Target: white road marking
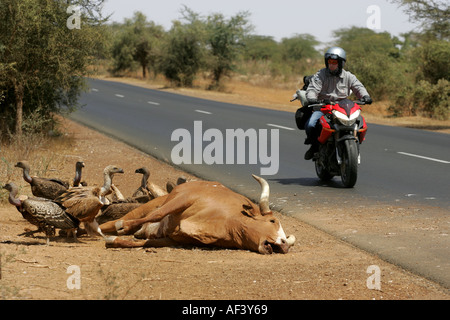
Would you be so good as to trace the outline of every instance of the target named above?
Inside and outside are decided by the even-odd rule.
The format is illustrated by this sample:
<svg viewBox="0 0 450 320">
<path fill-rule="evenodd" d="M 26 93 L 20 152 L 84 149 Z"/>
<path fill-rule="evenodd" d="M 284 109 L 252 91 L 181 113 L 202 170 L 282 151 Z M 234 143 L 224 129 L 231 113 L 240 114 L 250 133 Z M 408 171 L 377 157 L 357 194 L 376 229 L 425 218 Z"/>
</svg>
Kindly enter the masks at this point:
<svg viewBox="0 0 450 320">
<path fill-rule="evenodd" d="M 95 88 L 92 88 L 91 91 L 96 92 L 100 91 L 99 90 Z"/>
<path fill-rule="evenodd" d="M 450 161 L 448 161 L 432 158 L 424 156 L 414 154 L 403 152 L 396 152 L 399 154 L 407 156 L 419 158 L 423 159 L 437 162 L 446 164 L 450 164 Z"/>
<path fill-rule="evenodd" d="M 195 110 L 195 112 L 206 114 L 210 114 L 208 115 L 213 114 L 211 112 L 200 110 Z"/>
<path fill-rule="evenodd" d="M 156 102 L 150 101 L 148 101 L 148 104 L 156 105 L 160 105 L 161 104 Z"/>
<path fill-rule="evenodd" d="M 290 127 L 280 126 L 282 125 L 270 124 L 266 124 L 269 126 L 278 128 L 287 130 L 291 131 L 295 131 L 295 129 Z"/>
<path fill-rule="evenodd" d="M 124 95 L 119 94 L 115 94 L 115 96 L 120 98 L 124 98 Z"/>
</svg>

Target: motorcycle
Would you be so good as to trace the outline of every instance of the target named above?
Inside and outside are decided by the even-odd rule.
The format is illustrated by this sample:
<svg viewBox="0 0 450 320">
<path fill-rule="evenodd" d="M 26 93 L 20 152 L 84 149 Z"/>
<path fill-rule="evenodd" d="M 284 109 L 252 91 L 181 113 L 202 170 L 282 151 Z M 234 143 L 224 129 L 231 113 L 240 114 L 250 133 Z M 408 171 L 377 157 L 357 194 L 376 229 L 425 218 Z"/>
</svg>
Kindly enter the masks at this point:
<svg viewBox="0 0 450 320">
<path fill-rule="evenodd" d="M 318 177 L 323 181 L 329 181 L 335 176 L 340 176 L 343 184 L 347 188 L 352 188 L 356 184 L 358 171 L 358 166 L 361 162 L 360 153 L 360 145 L 365 139 L 367 131 L 367 124 L 361 114 L 361 106 L 365 104 L 363 101 L 354 101 L 345 99 L 337 102 L 313 104 L 307 107 L 315 111 L 321 111 L 323 115 L 320 120 L 319 150 L 312 159 L 315 163 L 315 170 Z M 291 102 L 300 99 L 299 92 Z M 296 118 L 298 124 L 299 119 Z M 298 110 L 305 109 L 304 107 Z"/>
</svg>

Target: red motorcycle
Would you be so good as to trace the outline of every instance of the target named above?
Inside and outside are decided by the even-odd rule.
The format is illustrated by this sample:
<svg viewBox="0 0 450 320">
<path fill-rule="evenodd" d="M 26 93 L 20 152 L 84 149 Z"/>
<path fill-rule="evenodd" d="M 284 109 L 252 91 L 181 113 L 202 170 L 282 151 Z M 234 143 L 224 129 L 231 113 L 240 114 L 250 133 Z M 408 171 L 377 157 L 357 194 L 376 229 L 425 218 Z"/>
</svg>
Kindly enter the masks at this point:
<svg viewBox="0 0 450 320">
<path fill-rule="evenodd" d="M 356 184 L 358 171 L 358 166 L 360 163 L 360 144 L 364 141 L 367 130 L 367 125 L 364 119 L 361 115 L 361 106 L 366 103 L 359 101 L 352 101 L 348 99 L 344 99 L 334 104 L 316 104 L 307 106 L 315 111 L 321 110 L 324 115 L 320 118 L 321 132 L 318 139 L 320 143 L 319 151 L 314 155 L 313 159 L 317 176 L 323 181 L 329 181 L 335 176 L 341 176 L 342 183 L 346 188 L 351 188 Z"/>
</svg>

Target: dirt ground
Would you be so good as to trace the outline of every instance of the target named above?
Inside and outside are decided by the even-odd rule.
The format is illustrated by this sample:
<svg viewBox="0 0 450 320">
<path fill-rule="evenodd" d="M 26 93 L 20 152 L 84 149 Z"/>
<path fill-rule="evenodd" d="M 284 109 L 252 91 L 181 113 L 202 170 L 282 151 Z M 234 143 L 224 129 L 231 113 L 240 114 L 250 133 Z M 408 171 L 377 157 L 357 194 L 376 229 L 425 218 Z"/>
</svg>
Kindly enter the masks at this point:
<svg viewBox="0 0 450 320">
<path fill-rule="evenodd" d="M 80 237 L 81 243 L 73 243 L 62 237 L 55 237 L 47 247 L 44 236 L 40 233 L 34 238 L 19 236 L 27 227 L 33 229 L 12 206 L 5 204 L 0 207 L 0 299 L 128 299 L 161 300 L 280 300 L 337 300 L 362 300 L 450 299 L 449 292 L 436 284 L 399 268 L 293 218 L 277 214 L 287 234 L 295 234 L 297 241 L 288 254 L 275 254 L 267 256 L 247 251 L 180 247 L 141 249 L 107 249 L 102 238 Z M 102 185 L 102 169 L 109 164 L 115 164 L 123 168 L 126 173 L 114 177 L 114 182 L 127 197 L 140 185 L 141 175 L 135 174 L 135 169 L 146 165 L 151 171 L 151 181 L 163 187 L 167 181 L 174 181 L 181 175 L 194 178 L 121 143 L 68 120 L 63 120 L 66 133 L 75 137 L 73 144 L 64 153 L 66 160 L 63 166 L 52 168 L 52 175 L 72 180 L 74 172 L 75 162 L 80 159 L 86 163 L 82 177 L 91 185 Z M 378 266 L 380 271 L 380 290 L 374 289 L 374 273 L 366 271 L 373 265 Z M 22 186 L 22 193 L 29 193 L 29 186 L 23 181 L 13 181 Z"/>
</svg>

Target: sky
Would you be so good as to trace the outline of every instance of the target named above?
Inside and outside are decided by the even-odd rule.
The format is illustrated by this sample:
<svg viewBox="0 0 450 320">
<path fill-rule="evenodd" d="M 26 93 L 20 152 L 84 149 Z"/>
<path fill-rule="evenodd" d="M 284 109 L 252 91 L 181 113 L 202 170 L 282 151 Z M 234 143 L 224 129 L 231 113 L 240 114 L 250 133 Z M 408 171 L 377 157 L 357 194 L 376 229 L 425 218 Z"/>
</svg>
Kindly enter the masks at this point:
<svg viewBox="0 0 450 320">
<path fill-rule="evenodd" d="M 389 0 L 276 0 L 227 0 L 223 1 L 211 0 L 107 0 L 103 8 L 104 14 L 112 14 L 110 21 L 123 22 L 125 18 L 132 18 L 134 11 L 140 11 L 146 15 L 147 19 L 161 25 L 167 30 L 171 28 L 173 20 L 181 18 L 181 10 L 184 4 L 195 12 L 205 16 L 215 13 L 221 13 L 226 17 L 231 17 L 242 11 L 250 11 L 249 21 L 254 27 L 253 34 L 273 37 L 276 41 L 294 36 L 296 34 L 309 34 L 325 45 L 333 40 L 332 31 L 353 26 L 362 27 L 369 27 L 377 32 L 388 32 L 392 35 L 398 36 L 402 33 L 412 31 L 417 25 L 411 23 L 403 10 Z"/>
</svg>

